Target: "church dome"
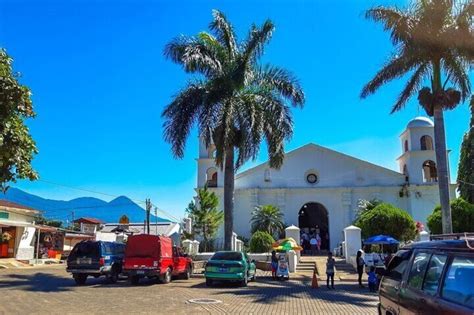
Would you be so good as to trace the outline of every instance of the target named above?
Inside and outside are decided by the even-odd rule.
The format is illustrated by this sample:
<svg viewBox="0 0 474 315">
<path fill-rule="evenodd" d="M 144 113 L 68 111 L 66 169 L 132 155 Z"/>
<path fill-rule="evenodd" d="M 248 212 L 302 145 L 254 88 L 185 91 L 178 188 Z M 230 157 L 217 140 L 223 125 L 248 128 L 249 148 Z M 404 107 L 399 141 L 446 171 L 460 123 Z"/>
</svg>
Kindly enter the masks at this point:
<svg viewBox="0 0 474 315">
<path fill-rule="evenodd" d="M 434 125 L 433 121 L 429 118 L 420 116 L 413 119 L 408 123 L 407 128 L 422 127 L 433 127 Z"/>
</svg>

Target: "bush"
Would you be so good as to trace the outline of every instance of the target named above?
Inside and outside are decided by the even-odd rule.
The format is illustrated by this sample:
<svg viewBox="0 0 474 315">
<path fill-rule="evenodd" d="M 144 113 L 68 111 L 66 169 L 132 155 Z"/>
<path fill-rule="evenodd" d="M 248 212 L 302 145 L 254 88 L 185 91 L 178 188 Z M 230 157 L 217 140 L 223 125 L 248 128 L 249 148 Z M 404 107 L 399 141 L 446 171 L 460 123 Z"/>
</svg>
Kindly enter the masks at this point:
<svg viewBox="0 0 474 315">
<path fill-rule="evenodd" d="M 381 203 L 372 209 L 364 211 L 353 224 L 361 228 L 362 237 L 366 238 L 375 235 L 383 234 L 391 236 L 400 241 L 404 241 L 413 240 L 416 235 L 416 224 L 412 217 L 405 211 L 387 203 Z"/>
<path fill-rule="evenodd" d="M 453 228 L 453 233 L 474 232 L 474 205 L 468 202 L 461 198 L 451 200 L 450 206 L 451 205 L 452 222 Z M 428 217 L 427 222 L 428 227 L 431 233 L 436 234 L 442 234 L 442 222 L 441 207 L 438 205 L 433 211 L 433 213 Z"/>
<path fill-rule="evenodd" d="M 251 236 L 249 244 L 250 250 L 250 252 L 255 253 L 264 253 L 268 252 L 272 249 L 272 245 L 275 241 L 272 236 L 269 233 L 261 231 L 257 231 Z"/>
</svg>

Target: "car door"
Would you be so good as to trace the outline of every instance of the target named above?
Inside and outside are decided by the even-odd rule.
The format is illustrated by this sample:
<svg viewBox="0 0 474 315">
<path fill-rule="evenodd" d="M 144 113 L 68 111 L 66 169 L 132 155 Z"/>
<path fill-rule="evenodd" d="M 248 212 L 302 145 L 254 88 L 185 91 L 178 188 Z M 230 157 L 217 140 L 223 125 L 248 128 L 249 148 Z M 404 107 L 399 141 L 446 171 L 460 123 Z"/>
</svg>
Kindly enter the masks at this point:
<svg viewBox="0 0 474 315">
<path fill-rule="evenodd" d="M 447 264 L 446 270 L 444 274 L 444 278 L 440 286 L 440 298 L 437 300 L 440 313 L 445 314 L 461 315 L 462 314 L 474 314 L 474 253 L 455 253 Z"/>
<path fill-rule="evenodd" d="M 400 314 L 404 315 L 413 314 L 420 314 L 426 304 L 425 295 L 422 290 L 424 277 L 431 257 L 431 253 L 422 251 L 416 251 L 414 254 L 410 267 L 408 275 L 402 282 L 400 286 L 399 297 L 399 302 Z"/>
<path fill-rule="evenodd" d="M 444 253 L 432 253 L 426 272 L 424 279 L 422 288 L 423 296 L 419 298 L 418 304 L 421 312 L 432 315 L 439 314 L 446 314 L 441 311 L 439 301 L 439 293 L 440 285 L 448 258 L 448 255 Z"/>
<path fill-rule="evenodd" d="M 380 304 L 384 312 L 382 313 L 388 312 L 392 314 L 399 314 L 399 296 L 400 286 L 410 260 L 412 254 L 412 250 L 400 250 L 393 257 L 388 265 L 384 275 L 381 281 L 379 293 Z"/>
</svg>

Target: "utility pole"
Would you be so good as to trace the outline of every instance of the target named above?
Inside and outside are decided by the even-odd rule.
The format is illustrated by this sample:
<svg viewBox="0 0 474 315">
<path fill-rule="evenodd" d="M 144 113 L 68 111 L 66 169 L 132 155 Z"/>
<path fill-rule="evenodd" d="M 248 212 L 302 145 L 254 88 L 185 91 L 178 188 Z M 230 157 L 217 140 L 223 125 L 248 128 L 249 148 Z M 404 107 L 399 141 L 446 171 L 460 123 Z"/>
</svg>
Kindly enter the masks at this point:
<svg viewBox="0 0 474 315">
<path fill-rule="evenodd" d="M 150 215 L 151 207 L 152 207 L 150 199 L 146 199 L 146 226 L 147 234 L 150 234 Z"/>
<path fill-rule="evenodd" d="M 74 216 L 75 214 L 73 209 L 71 212 L 71 218 L 72 230 L 74 230 L 74 218 L 75 220 Z"/>
<path fill-rule="evenodd" d="M 158 220 L 157 213 L 158 209 L 159 208 L 155 207 L 155 224 L 156 222 L 155 227 L 156 235 L 158 235 Z"/>
</svg>

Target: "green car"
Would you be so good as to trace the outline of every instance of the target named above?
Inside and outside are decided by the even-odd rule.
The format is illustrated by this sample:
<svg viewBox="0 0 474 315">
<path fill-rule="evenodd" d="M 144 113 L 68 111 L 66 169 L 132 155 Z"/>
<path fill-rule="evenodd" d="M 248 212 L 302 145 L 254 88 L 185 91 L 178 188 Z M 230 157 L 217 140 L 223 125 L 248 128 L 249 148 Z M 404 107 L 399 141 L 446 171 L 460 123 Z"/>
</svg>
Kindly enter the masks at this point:
<svg viewBox="0 0 474 315">
<path fill-rule="evenodd" d="M 256 267 L 254 261 L 250 261 L 246 253 L 235 251 L 221 251 L 215 253 L 208 261 L 205 269 L 206 285 L 211 286 L 214 281 L 229 281 L 240 282 L 242 286 L 247 286 L 248 281 L 256 281 Z"/>
</svg>

